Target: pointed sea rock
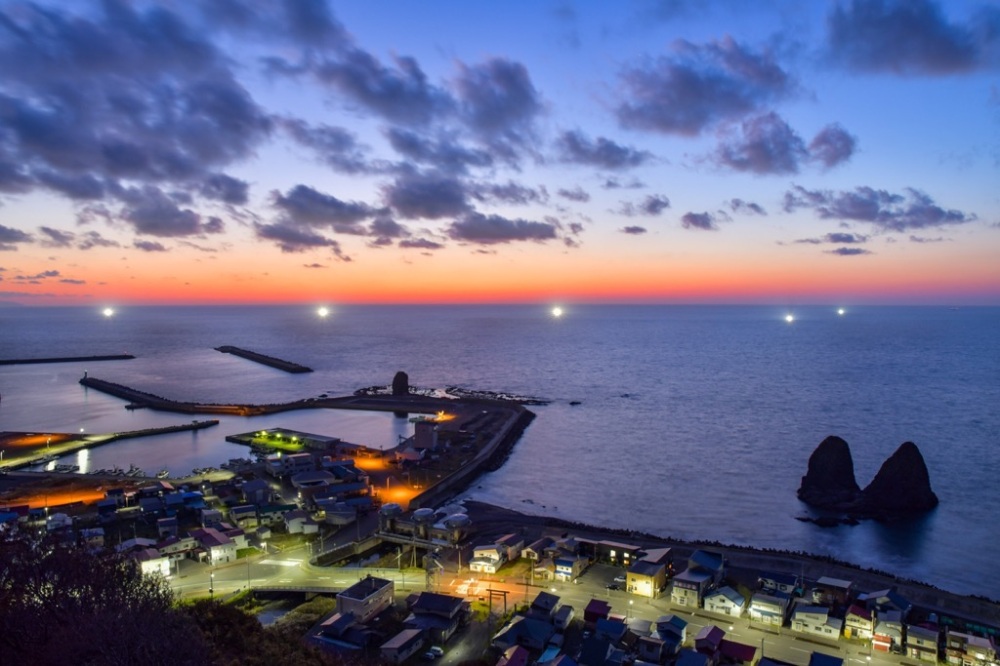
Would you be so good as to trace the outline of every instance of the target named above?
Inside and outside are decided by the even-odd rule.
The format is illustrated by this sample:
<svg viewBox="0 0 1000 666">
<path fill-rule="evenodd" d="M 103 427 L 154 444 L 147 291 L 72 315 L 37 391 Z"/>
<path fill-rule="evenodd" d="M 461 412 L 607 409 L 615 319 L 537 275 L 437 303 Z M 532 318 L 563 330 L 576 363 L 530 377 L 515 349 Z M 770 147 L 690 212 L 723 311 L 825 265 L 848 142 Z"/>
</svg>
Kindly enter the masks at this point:
<svg viewBox="0 0 1000 666">
<path fill-rule="evenodd" d="M 924 460 L 917 446 L 912 442 L 906 441 L 883 464 L 873 480 L 863 491 L 861 504 L 864 510 L 876 515 L 890 516 L 925 511 L 936 507 L 939 501 L 930 484 L 928 471 Z"/>
<path fill-rule="evenodd" d="M 392 396 L 409 395 L 409 381 L 407 373 L 403 371 L 398 371 L 395 375 L 392 382 Z"/>
<path fill-rule="evenodd" d="M 860 495 L 860 489 L 855 479 L 853 460 L 848 443 L 839 437 L 831 435 L 822 441 L 809 458 L 807 473 L 803 478 L 797 494 L 800 500 L 815 507 L 833 509 L 844 509 L 856 502 Z"/>
</svg>

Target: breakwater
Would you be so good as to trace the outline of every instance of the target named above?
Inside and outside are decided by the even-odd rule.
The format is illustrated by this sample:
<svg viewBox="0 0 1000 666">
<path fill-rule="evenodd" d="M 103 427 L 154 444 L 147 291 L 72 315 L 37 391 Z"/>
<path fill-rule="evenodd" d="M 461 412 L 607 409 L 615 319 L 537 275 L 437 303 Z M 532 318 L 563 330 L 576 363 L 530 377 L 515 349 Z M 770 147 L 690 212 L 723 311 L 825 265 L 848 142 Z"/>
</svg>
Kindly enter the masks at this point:
<svg viewBox="0 0 1000 666">
<path fill-rule="evenodd" d="M 291 373 L 303 373 L 314 372 L 311 368 L 288 361 L 232 346 L 227 345 L 214 348 L 219 352 L 231 354 L 265 365 Z"/>
<path fill-rule="evenodd" d="M 39 358 L 19 359 L 0 359 L 0 365 L 38 364 L 53 363 L 80 362 L 124 360 L 130 360 L 136 358 L 133 354 L 117 354 L 115 355 L 101 355 Z"/>
</svg>

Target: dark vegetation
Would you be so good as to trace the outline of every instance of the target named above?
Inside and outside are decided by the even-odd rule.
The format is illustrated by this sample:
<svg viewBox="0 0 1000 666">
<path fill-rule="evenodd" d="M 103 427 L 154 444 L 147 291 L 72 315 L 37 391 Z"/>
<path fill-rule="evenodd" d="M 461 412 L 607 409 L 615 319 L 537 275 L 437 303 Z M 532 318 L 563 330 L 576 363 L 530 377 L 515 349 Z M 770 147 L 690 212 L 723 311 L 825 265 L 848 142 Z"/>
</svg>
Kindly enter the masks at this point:
<svg viewBox="0 0 1000 666">
<path fill-rule="evenodd" d="M 290 625 L 264 629 L 254 617 L 233 606 L 207 600 L 181 605 L 175 603 L 169 587 L 162 578 L 142 575 L 136 561 L 119 556 L 97 555 L 50 538 L 38 539 L 20 535 L 9 537 L 0 536 L 0 660 L 5 664 L 110 664 L 248 665 L 343 664 L 342 660 L 303 643 L 301 627 Z"/>
</svg>

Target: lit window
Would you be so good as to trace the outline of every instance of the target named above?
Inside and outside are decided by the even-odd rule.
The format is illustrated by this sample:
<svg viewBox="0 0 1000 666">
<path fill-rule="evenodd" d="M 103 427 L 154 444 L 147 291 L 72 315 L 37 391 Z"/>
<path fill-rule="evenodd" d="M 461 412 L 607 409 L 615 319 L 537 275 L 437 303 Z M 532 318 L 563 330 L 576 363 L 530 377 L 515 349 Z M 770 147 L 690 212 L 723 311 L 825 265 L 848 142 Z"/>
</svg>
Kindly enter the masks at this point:
<svg viewBox="0 0 1000 666">
<path fill-rule="evenodd" d="M 616 551 L 614 550 L 610 550 L 610 557 L 614 558 L 615 556 L 616 558 Z"/>
</svg>

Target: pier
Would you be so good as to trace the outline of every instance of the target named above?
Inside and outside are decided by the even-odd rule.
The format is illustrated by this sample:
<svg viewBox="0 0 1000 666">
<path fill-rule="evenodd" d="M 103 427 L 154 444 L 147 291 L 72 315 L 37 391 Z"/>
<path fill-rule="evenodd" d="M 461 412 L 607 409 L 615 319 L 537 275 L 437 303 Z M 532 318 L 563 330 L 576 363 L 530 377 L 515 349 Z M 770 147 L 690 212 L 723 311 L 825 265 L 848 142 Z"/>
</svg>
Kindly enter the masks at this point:
<svg viewBox="0 0 1000 666">
<path fill-rule="evenodd" d="M 5 365 L 34 364 L 102 361 L 125 360 L 135 359 L 136 357 L 130 354 L 118 354 L 116 355 L 102 355 L 58 357 L 19 359 L 0 359 L 0 366 Z"/>
<path fill-rule="evenodd" d="M 311 368 L 288 361 L 232 346 L 227 345 L 214 348 L 218 351 L 231 354 L 271 367 L 291 373 L 303 373 L 314 372 Z"/>
</svg>

